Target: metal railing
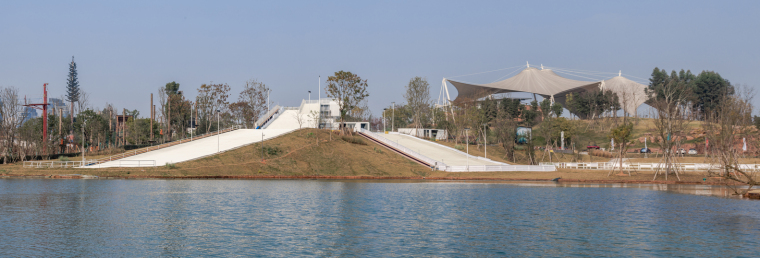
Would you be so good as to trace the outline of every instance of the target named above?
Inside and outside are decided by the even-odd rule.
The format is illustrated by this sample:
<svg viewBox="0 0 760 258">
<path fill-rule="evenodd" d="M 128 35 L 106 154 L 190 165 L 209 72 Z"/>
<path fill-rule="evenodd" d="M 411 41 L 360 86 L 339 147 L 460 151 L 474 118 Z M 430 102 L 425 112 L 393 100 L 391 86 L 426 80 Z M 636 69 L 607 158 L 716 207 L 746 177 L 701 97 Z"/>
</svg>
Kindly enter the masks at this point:
<svg viewBox="0 0 760 258">
<path fill-rule="evenodd" d="M 558 163 L 539 163 L 542 165 L 554 166 L 557 168 L 594 170 L 603 170 L 620 169 L 620 162 L 595 162 L 589 163 L 567 162 L 560 162 Z M 698 171 L 719 170 L 723 168 L 720 164 L 698 163 L 672 163 L 672 168 L 683 171 Z M 622 169 L 635 171 L 642 170 L 651 170 L 651 171 L 665 168 L 665 163 L 638 163 L 624 162 L 622 165 Z M 738 164 L 739 169 L 751 171 L 760 171 L 760 164 Z"/>
<path fill-rule="evenodd" d="M 283 108 L 278 105 L 271 109 L 263 116 L 256 121 L 255 124 L 258 127 L 255 129 L 262 129 L 266 128 L 266 126 L 279 116 L 280 112 L 281 114 L 283 110 Z"/>
<path fill-rule="evenodd" d="M 23 168 L 74 168 L 81 167 L 87 165 L 95 164 L 98 160 L 86 160 L 82 161 L 23 161 Z"/>
<path fill-rule="evenodd" d="M 119 167 L 155 167 L 156 161 L 154 160 L 119 160 L 118 168 Z"/>
</svg>

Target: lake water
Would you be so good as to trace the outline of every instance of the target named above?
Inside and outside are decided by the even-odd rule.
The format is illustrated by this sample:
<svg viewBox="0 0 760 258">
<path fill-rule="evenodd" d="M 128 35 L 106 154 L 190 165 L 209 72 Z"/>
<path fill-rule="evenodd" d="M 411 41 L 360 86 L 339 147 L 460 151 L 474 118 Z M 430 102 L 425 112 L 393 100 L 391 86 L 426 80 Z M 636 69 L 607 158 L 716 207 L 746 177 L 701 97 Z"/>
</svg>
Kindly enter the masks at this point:
<svg viewBox="0 0 760 258">
<path fill-rule="evenodd" d="M 721 197 L 727 190 L 719 187 L 650 185 L 609 185 L 467 182 L 272 180 L 88 180 L 0 179 L 0 256 L 30 257 L 75 256 L 87 257 L 226 256 L 473 256 L 687 256 L 756 257 L 760 252 L 760 201 Z"/>
</svg>

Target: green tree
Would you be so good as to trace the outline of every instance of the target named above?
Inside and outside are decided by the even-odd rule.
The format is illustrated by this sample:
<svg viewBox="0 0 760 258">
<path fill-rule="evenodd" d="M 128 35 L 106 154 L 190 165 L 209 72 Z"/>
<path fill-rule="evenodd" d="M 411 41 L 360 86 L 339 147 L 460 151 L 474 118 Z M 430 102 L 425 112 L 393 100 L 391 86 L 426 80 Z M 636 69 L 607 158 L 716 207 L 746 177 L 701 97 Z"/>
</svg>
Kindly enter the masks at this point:
<svg viewBox="0 0 760 258">
<path fill-rule="evenodd" d="M 729 81 L 721 77 L 718 73 L 711 71 L 702 71 L 696 78 L 693 83 L 692 90 L 693 88 L 694 98 L 693 105 L 695 109 L 699 111 L 703 114 L 716 109 L 721 106 L 721 101 L 724 99 L 723 96 L 734 94 L 734 88 Z"/>
<path fill-rule="evenodd" d="M 564 110 L 564 109 L 559 103 L 555 102 L 552 106 L 551 109 L 553 110 L 551 110 L 555 117 L 560 117 L 562 114 Z"/>
<path fill-rule="evenodd" d="M 618 145 L 619 155 L 619 162 L 620 172 L 623 173 L 623 164 L 622 166 L 624 156 L 629 145 L 628 144 L 632 138 L 633 127 L 633 123 L 623 121 L 623 123 L 616 127 L 612 129 L 608 137 L 614 140 L 615 144 Z"/>
<path fill-rule="evenodd" d="M 69 71 L 67 82 L 67 93 L 66 97 L 70 104 L 70 109 L 71 107 L 70 114 L 71 123 L 73 126 L 74 120 L 74 102 L 79 101 L 80 93 L 78 78 L 77 68 L 76 64 L 74 60 L 74 56 L 72 56 L 72 60 L 70 64 Z M 73 134 L 73 131 L 69 132 Z"/>
<path fill-rule="evenodd" d="M 551 116 L 551 103 L 550 99 L 546 98 L 544 98 L 540 103 L 540 111 L 542 119 L 543 121 Z"/>
<path fill-rule="evenodd" d="M 332 76 L 328 76 L 326 88 L 327 96 L 337 100 L 339 106 L 341 134 L 345 134 L 345 127 L 344 122 L 348 114 L 352 109 L 360 104 L 363 100 L 369 96 L 367 80 L 362 80 L 361 77 L 353 73 L 341 70 L 337 72 Z"/>
<path fill-rule="evenodd" d="M 415 77 L 411 79 L 406 87 L 406 92 L 404 96 L 410 109 L 412 112 L 412 118 L 414 127 L 418 129 L 423 127 L 423 116 L 425 116 L 430 108 L 430 86 L 426 79 L 421 77 Z"/>
<path fill-rule="evenodd" d="M 176 81 L 171 81 L 173 82 L 168 83 L 165 85 L 165 89 L 166 93 L 170 95 L 181 94 L 179 91 L 180 85 L 181 84 L 174 82 Z"/>
</svg>

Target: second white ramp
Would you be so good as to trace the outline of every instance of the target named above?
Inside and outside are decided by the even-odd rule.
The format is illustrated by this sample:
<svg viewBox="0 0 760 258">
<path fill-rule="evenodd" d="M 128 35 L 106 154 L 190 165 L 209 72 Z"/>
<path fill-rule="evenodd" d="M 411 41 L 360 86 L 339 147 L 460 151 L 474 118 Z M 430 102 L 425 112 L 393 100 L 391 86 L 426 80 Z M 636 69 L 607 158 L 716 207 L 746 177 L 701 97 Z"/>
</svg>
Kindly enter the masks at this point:
<svg viewBox="0 0 760 258">
<path fill-rule="evenodd" d="M 422 155 L 450 166 L 483 165 L 509 165 L 507 164 L 490 160 L 486 160 L 472 156 L 468 157 L 466 153 L 438 144 L 407 135 L 395 133 L 388 134 L 378 133 L 378 136 L 383 137 L 421 154 Z"/>
</svg>

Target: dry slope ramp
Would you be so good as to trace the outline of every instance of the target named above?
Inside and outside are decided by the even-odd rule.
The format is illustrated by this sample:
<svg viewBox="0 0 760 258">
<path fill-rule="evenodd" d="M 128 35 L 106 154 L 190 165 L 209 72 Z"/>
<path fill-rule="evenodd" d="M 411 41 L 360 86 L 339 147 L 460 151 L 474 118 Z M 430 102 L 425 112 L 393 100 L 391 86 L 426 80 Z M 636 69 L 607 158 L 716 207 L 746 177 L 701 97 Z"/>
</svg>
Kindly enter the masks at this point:
<svg viewBox="0 0 760 258">
<path fill-rule="evenodd" d="M 290 132 L 294 131 L 294 129 L 240 129 L 227 133 L 223 133 L 218 136 L 213 136 L 190 142 L 180 144 L 166 148 L 148 152 L 123 159 L 123 161 L 134 161 L 138 160 L 149 161 L 155 161 L 155 166 L 163 166 L 169 163 L 178 163 L 193 160 L 218 153 L 238 148 L 247 145 L 262 141 L 262 135 L 265 140 L 271 139 Z M 120 166 L 120 160 L 107 162 L 97 165 L 88 166 L 85 168 L 99 168 L 116 167 Z"/>
<path fill-rule="evenodd" d="M 449 166 L 464 166 L 468 165 L 472 166 L 479 165 L 495 166 L 508 164 L 470 155 L 469 159 L 466 153 L 449 147 L 407 135 L 395 133 L 385 134 L 380 133 L 376 135 L 382 137 L 419 153 L 424 156 L 434 160 L 439 161 Z"/>
</svg>

